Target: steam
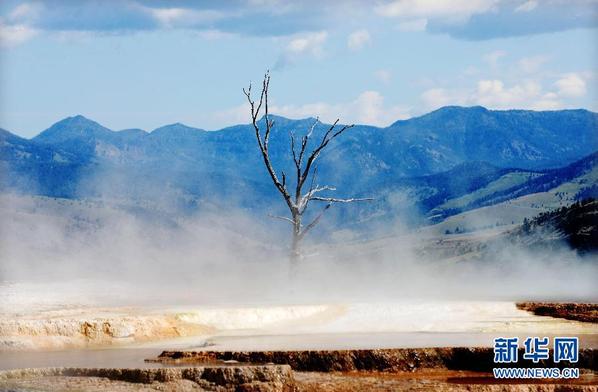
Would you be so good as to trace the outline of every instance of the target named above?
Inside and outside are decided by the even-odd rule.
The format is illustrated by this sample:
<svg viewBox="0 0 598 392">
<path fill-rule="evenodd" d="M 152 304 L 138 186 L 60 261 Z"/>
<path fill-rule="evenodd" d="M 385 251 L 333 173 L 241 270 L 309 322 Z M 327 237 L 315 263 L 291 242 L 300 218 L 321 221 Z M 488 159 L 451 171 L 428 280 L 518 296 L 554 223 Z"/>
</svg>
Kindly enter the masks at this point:
<svg viewBox="0 0 598 392">
<path fill-rule="evenodd" d="M 192 212 L 180 210 L 175 197 L 157 192 L 162 197 L 149 197 L 143 200 L 107 198 L 73 200 L 6 194 L 0 196 L 0 208 L 3 218 L 0 227 L 0 282 L 81 282 L 81 294 L 95 285 L 114 292 L 113 298 L 119 305 L 140 304 L 274 304 L 337 303 L 420 299 L 597 300 L 598 296 L 594 278 L 598 275 L 598 263 L 595 257 L 583 259 L 563 245 L 562 249 L 532 252 L 498 237 L 478 238 L 472 242 L 411 231 L 401 223 L 401 219 L 370 227 L 369 240 L 364 240 L 349 227 L 337 227 L 329 220 L 326 229 L 335 231 L 323 241 L 313 237 L 305 251 L 306 257 L 295 271 L 289 271 L 286 246 L 289 228 L 282 222 L 268 220 L 264 213 L 238 208 L 224 208 L 208 205 Z M 490 244 L 482 251 L 475 248 L 481 243 Z"/>
</svg>

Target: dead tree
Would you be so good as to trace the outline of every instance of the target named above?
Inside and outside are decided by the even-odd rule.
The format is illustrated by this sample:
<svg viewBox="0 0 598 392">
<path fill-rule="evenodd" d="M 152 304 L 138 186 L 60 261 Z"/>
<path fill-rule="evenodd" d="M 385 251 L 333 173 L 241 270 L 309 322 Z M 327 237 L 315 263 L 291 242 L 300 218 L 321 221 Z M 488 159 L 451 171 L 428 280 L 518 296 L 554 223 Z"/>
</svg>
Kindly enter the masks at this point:
<svg viewBox="0 0 598 392">
<path fill-rule="evenodd" d="M 329 209 L 334 203 L 347 203 L 371 200 L 371 198 L 351 198 L 347 199 L 321 196 L 320 193 L 324 191 L 335 191 L 336 188 L 329 186 L 319 186 L 316 182 L 317 168 L 316 161 L 331 141 L 350 129 L 353 125 L 339 125 L 339 118 L 329 127 L 314 149 L 309 146 L 314 131 L 319 122 L 317 118 L 298 142 L 294 134 L 290 132 L 290 150 L 295 167 L 295 180 L 294 189 L 289 190 L 286 173 L 282 170 L 279 176 L 272 163 L 269 153 L 269 141 L 274 122 L 269 118 L 268 93 L 270 78 L 268 71 L 264 77 L 261 92 L 257 103 L 252 97 L 252 87 L 250 83 L 248 90 L 242 89 L 250 106 L 252 122 L 259 148 L 266 168 L 276 189 L 282 196 L 290 212 L 290 217 L 276 216 L 272 217 L 286 221 L 292 225 L 292 236 L 290 258 L 292 267 L 296 266 L 301 256 L 301 243 L 304 238 L 320 221 L 325 211 Z M 312 201 L 325 203 L 319 213 L 305 226 L 302 221 L 303 216 Z M 263 112 L 263 125 L 259 124 L 259 115 Z M 309 186 L 308 191 L 303 191 L 308 182 Z M 263 134 L 260 126 L 265 128 Z"/>
</svg>

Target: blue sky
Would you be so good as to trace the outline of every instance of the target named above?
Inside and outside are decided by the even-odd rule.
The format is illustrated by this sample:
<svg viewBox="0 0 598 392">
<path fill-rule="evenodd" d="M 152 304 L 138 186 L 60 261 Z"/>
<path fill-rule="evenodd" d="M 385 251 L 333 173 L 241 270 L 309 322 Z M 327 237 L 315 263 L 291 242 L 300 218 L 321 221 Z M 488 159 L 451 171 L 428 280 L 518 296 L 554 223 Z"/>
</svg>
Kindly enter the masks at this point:
<svg viewBox="0 0 598 392">
<path fill-rule="evenodd" d="M 0 127 L 29 138 L 66 116 L 82 114 L 112 129 L 139 128 L 150 130 L 176 121 L 207 130 L 248 121 L 249 117 L 241 89 L 251 81 L 258 82 L 266 69 L 272 69 L 271 96 L 273 112 L 292 118 L 319 116 L 327 122 L 339 117 L 344 121 L 385 126 L 399 119 L 412 117 L 446 105 L 480 105 L 498 109 L 519 108 L 541 110 L 580 108 L 598 110 L 597 72 L 598 52 L 598 2 L 594 0 L 449 0 L 320 1 L 260 0 L 206 1 L 150 0 L 94 1 L 88 0 L 22 1 L 3 0 L 0 5 Z"/>
</svg>

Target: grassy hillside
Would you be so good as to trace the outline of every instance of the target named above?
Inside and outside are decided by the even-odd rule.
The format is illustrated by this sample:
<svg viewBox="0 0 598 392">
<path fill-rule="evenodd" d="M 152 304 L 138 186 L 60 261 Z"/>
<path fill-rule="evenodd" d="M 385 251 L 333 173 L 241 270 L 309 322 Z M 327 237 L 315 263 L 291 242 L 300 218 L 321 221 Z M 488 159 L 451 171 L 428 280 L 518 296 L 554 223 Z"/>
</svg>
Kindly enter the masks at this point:
<svg viewBox="0 0 598 392">
<path fill-rule="evenodd" d="M 508 236 L 515 242 L 522 242 L 529 246 L 550 246 L 552 242 L 563 240 L 572 248 L 582 253 L 598 252 L 598 200 L 592 199 L 578 201 L 569 206 L 542 213 L 531 219 L 525 219 L 521 226 Z"/>
</svg>

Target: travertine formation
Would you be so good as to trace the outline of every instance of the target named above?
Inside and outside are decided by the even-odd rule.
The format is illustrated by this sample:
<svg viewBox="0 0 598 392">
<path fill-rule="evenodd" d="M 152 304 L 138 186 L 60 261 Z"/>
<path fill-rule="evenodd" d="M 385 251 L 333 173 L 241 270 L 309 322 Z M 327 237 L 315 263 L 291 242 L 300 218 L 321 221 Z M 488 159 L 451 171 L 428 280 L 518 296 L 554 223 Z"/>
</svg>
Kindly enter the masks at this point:
<svg viewBox="0 0 598 392">
<path fill-rule="evenodd" d="M 155 315 L 113 315 L 96 317 L 85 315 L 76 315 L 72 317 L 61 317 L 41 319 L 37 318 L 26 318 L 0 319 L 0 351 L 9 350 L 33 350 L 95 347 L 135 343 L 187 336 L 203 335 L 214 330 L 206 326 L 184 322 L 171 315 Z"/>
<path fill-rule="evenodd" d="M 336 373 L 296 372 L 295 376 L 298 392 L 336 392 L 359 391 L 382 392 L 406 391 L 421 392 L 425 391 L 442 392 L 579 392 L 598 392 L 598 380 L 596 375 L 585 375 L 575 382 L 561 381 L 523 381 L 501 382 L 493 379 L 491 374 L 473 374 L 465 372 L 449 371 L 443 371 L 419 372 L 404 374 L 381 374 L 360 372 L 356 373 Z"/>
<path fill-rule="evenodd" d="M 451 348 L 391 349 L 353 350 L 316 350 L 294 351 L 165 351 L 156 359 L 148 360 L 166 363 L 201 363 L 219 361 L 235 361 L 243 363 L 265 363 L 286 364 L 298 371 L 326 372 L 341 371 L 345 372 L 362 371 L 370 371 L 390 373 L 412 371 L 423 369 L 441 369 L 490 372 L 494 366 L 492 348 L 476 348 L 456 347 Z M 580 349 L 577 367 L 594 371 L 598 371 L 598 349 Z M 543 367 L 568 366 L 562 363 L 556 364 L 550 361 L 541 361 L 537 364 L 521 360 L 516 367 L 537 366 Z M 524 351 L 520 350 L 520 359 Z"/>
<path fill-rule="evenodd" d="M 56 368 L 22 369 L 0 372 L 0 391 L 4 388 L 24 388 L 32 386 L 51 391 L 52 385 L 69 378 L 89 378 L 106 379 L 118 382 L 124 381 L 129 383 L 158 385 L 167 384 L 171 386 L 186 385 L 185 381 L 190 381 L 194 383 L 193 389 L 219 391 L 293 391 L 295 385 L 292 371 L 288 365 L 245 365 L 243 366 L 216 366 L 176 367 L 145 369 L 89 368 Z M 63 386 L 68 387 L 69 382 L 62 382 Z M 130 385 L 131 389 L 140 389 L 134 385 Z M 109 386 L 106 390 L 112 390 Z"/>
<path fill-rule="evenodd" d="M 548 316 L 585 322 L 598 323 L 598 304 L 594 303 L 557 303 L 535 302 L 522 302 L 516 304 L 518 309 L 529 311 L 540 316 Z"/>
<path fill-rule="evenodd" d="M 224 352 L 208 351 L 166 351 L 151 362 L 162 362 L 165 367 L 137 369 L 65 368 L 23 369 L 0 372 L 0 390 L 23 391 L 87 391 L 91 392 L 112 391 L 222 391 L 270 392 L 361 391 L 444 391 L 449 392 L 476 391 L 497 392 L 501 391 L 530 392 L 583 391 L 598 392 L 598 349 L 582 349 L 576 367 L 580 368 L 581 378 L 573 380 L 495 380 L 492 375 L 492 348 L 427 348 L 422 349 L 349 350 Z M 555 366 L 548 363 L 535 364 L 520 362 L 516 366 Z"/>
</svg>

